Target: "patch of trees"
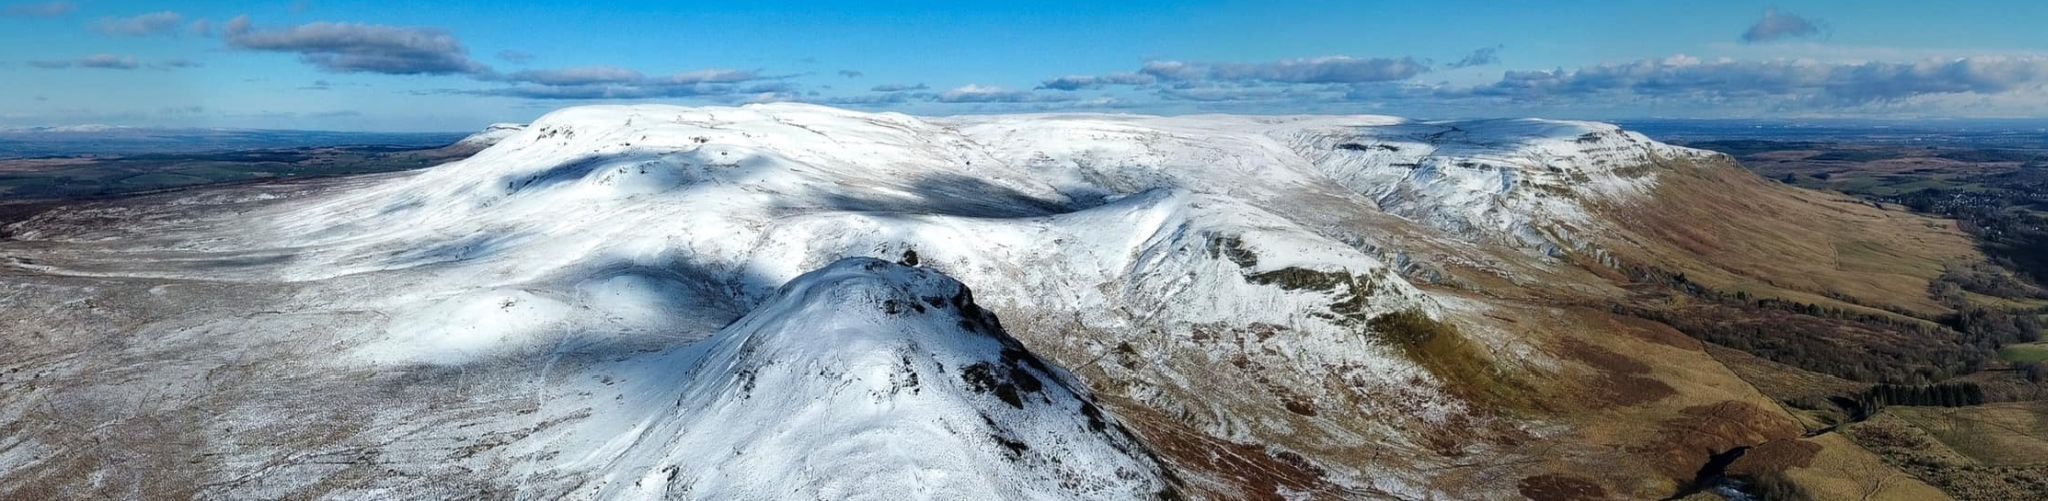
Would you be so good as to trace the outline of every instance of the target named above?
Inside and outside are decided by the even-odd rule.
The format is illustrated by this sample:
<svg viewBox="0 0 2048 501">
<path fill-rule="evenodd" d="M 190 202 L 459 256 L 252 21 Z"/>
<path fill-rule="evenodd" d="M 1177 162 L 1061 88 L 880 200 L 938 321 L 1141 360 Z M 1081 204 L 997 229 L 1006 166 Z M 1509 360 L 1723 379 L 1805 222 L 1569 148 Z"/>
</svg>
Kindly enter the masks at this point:
<svg viewBox="0 0 2048 501">
<path fill-rule="evenodd" d="M 1871 387 L 1864 393 L 1867 399 L 1880 405 L 1959 407 L 1981 405 L 1987 401 L 1981 385 L 1969 382 L 1959 382 L 1930 385 L 1894 385 L 1882 384 Z"/>
<path fill-rule="evenodd" d="M 1964 291 L 2004 298 L 2048 298 L 2043 289 L 2014 276 L 2003 269 L 1990 263 L 1972 263 L 1945 266 L 1943 274 L 1930 284 L 1930 294 L 1954 307 L 1966 303 L 1960 292 Z"/>
<path fill-rule="evenodd" d="M 1692 282 L 1682 273 L 1636 265 L 1625 270 L 1636 282 L 1660 284 L 1700 301 L 1676 306 L 1656 308 L 1622 304 L 1612 306 L 1615 312 L 1665 323 L 1689 336 L 1799 368 L 1856 381 L 1913 385 L 1926 384 L 1983 370 L 1996 357 L 1999 346 L 2038 339 L 2041 327 L 2033 315 L 1966 307 L 1933 323 L 1915 319 L 1771 298 L 1758 299 L 1741 292 L 1727 293 Z"/>
<path fill-rule="evenodd" d="M 1970 382 L 1960 382 L 1929 385 L 1898 385 L 1882 384 L 1870 387 L 1854 399 L 1854 410 L 1859 418 L 1873 415 L 1884 407 L 1896 405 L 1905 406 L 1961 407 L 1981 405 L 1989 401 L 1981 385 Z"/>
<path fill-rule="evenodd" d="M 1875 415 L 1886 407 L 1895 405 L 1903 406 L 1958 407 L 1982 405 L 1991 401 L 1981 385 L 1971 382 L 1958 382 L 1927 385 L 1899 385 L 1883 384 L 1872 386 L 1855 395 L 1828 397 L 1829 402 L 1848 413 L 1850 422 L 1861 422 Z M 1818 408 L 1807 402 L 1808 408 Z"/>
<path fill-rule="evenodd" d="M 2026 380 L 2033 383 L 2039 383 L 2048 382 L 2048 361 L 2027 364 L 2019 369 Z"/>
<path fill-rule="evenodd" d="M 2025 343 L 2040 340 L 2042 325 L 2033 312 L 2016 313 L 1973 306 L 1965 306 L 1956 312 L 1942 318 L 1942 323 L 1960 334 L 1963 341 L 1976 346 L 1994 350 L 2008 344 Z"/>
<path fill-rule="evenodd" d="M 1690 281 L 1685 274 L 1653 267 L 1629 266 L 1624 270 L 1635 283 L 1651 283 L 1665 286 L 1691 297 L 1714 303 L 1799 314 L 1860 323 L 1879 324 L 1895 328 L 1928 331 L 1934 330 L 1925 323 L 1910 319 L 1915 316 L 1904 308 L 1863 304 L 1852 297 L 1832 292 L 1823 295 L 1850 304 L 1889 311 L 1898 316 L 1846 309 L 1772 298 L 1756 298 L 1743 291 L 1728 292 L 1715 289 Z"/>
<path fill-rule="evenodd" d="M 1973 163 L 2000 162 L 2029 162 L 2043 160 L 2044 154 L 2038 150 L 2020 149 L 1997 149 L 1969 148 L 1967 149 L 1944 149 L 1937 152 L 1934 156 L 1938 158 Z"/>
<path fill-rule="evenodd" d="M 1919 323 L 1903 324 L 1885 322 L 1865 323 L 1789 311 L 1722 304 L 1701 304 L 1675 308 L 1649 308 L 1625 305 L 1614 305 L 1614 312 L 1662 322 L 1696 339 L 1747 352 L 1766 359 L 1807 370 L 1856 381 L 1903 384 L 1923 384 L 1980 371 L 1996 356 L 1995 350 L 1962 343 L 1952 331 Z"/>
</svg>

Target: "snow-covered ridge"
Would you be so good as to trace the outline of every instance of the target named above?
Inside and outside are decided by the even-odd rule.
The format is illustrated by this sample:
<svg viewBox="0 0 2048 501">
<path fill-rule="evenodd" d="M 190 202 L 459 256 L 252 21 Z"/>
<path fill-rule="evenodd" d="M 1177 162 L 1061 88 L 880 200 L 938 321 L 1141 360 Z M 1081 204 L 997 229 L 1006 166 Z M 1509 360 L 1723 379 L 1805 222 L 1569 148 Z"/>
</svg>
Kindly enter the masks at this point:
<svg viewBox="0 0 2048 501">
<path fill-rule="evenodd" d="M 598 497 L 660 499 L 1132 499 L 1149 497 L 1170 489 L 1157 461 L 1134 436 L 1069 382 L 1069 376 L 1022 348 L 960 283 L 931 270 L 871 259 L 846 259 L 790 280 L 767 302 L 698 346 L 621 363 L 627 373 L 669 375 L 629 382 L 620 404 L 597 403 L 602 413 L 567 435 L 521 445 L 534 453 L 561 448 L 596 451 L 591 455 L 563 454 L 533 471 L 593 477 Z M 592 448 L 576 446 L 583 441 L 618 445 Z"/>
<path fill-rule="evenodd" d="M 1285 116 L 1281 117 L 1205 116 L 1159 117 L 1107 115 L 1026 115 L 952 119 L 999 157 L 1058 177 L 1091 180 L 1094 185 L 1071 190 L 1133 188 L 1168 185 L 1253 198 L 1284 198 L 1299 185 L 1330 181 L 1373 201 L 1386 212 L 1423 222 L 1461 238 L 1500 241 L 1540 248 L 1571 247 L 1569 228 L 1597 227 L 1588 207 L 1644 195 L 1656 181 L 1655 163 L 1664 159 L 1701 158 L 1713 153 L 1659 143 L 1609 124 L 1535 119 L 1424 122 L 1384 116 Z"/>
<path fill-rule="evenodd" d="M 526 124 L 508 123 L 495 123 L 480 131 L 465 137 L 453 145 L 457 147 L 482 149 L 493 145 L 524 130 Z"/>
<path fill-rule="evenodd" d="M 1659 162 L 1669 159 L 1698 159 L 1715 153 L 1663 144 L 1610 124 L 1536 119 L 1508 119 L 1455 122 L 1416 122 L 1364 127 L 1335 125 L 1306 128 L 1290 132 L 1285 139 L 1327 176 L 1378 201 L 1383 209 L 1457 234 L 1510 236 L 1516 244 L 1549 249 L 1578 247 L 1574 232 L 1598 229 L 1602 223 L 1588 214 L 1593 206 L 1616 203 L 1647 195 L 1655 185 Z"/>
</svg>

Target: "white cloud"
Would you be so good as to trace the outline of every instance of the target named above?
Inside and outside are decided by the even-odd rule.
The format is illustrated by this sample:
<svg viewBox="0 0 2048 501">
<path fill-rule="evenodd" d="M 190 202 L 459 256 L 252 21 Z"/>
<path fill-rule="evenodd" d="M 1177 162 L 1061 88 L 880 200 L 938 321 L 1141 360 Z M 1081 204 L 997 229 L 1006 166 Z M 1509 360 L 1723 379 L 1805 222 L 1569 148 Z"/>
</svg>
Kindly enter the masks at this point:
<svg viewBox="0 0 2048 501">
<path fill-rule="evenodd" d="M 141 37 L 176 33 L 177 29 L 183 22 L 183 17 L 175 12 L 164 11 L 123 18 L 103 18 L 94 24 L 94 30 L 107 35 L 120 36 Z"/>
<path fill-rule="evenodd" d="M 1896 62 L 1833 63 L 1803 59 L 1752 61 L 1725 59 L 1706 61 L 1682 55 L 1663 59 L 1648 59 L 1625 63 L 1589 66 L 1570 70 L 1509 71 L 1498 82 L 1448 92 L 1452 95 L 1532 97 L 1590 96 L 1614 94 L 1708 98 L 1760 98 L 1805 100 L 1814 105 L 1859 104 L 1933 94 L 1998 94 L 2039 88 L 2048 83 L 2048 57 L 1983 56 Z"/>
<path fill-rule="evenodd" d="M 222 30 L 229 46 L 246 50 L 294 53 L 304 62 L 331 72 L 348 73 L 361 72 L 391 74 L 488 74 L 490 68 L 470 58 L 465 47 L 453 36 L 438 29 L 398 27 L 362 24 L 317 22 L 279 30 L 257 31 L 250 27 L 247 16 L 231 20 Z"/>
<path fill-rule="evenodd" d="M 1762 18 L 1750 26 L 1741 36 L 1742 41 L 1749 43 L 1760 43 L 1789 38 L 1798 38 L 1818 36 L 1823 30 L 1818 22 L 1794 14 L 1781 12 L 1775 9 L 1767 9 Z"/>
<path fill-rule="evenodd" d="M 1006 89 L 1001 87 L 970 84 L 939 93 L 935 100 L 944 103 L 1016 103 L 1069 101 L 1074 99 L 1068 96 L 1049 94 L 1040 94 L 1027 91 Z"/>
<path fill-rule="evenodd" d="M 0 10 L 0 14 L 9 17 L 47 18 L 61 17 L 76 11 L 76 6 L 70 1 L 55 1 L 54 2 L 19 4 L 11 5 Z"/>
</svg>

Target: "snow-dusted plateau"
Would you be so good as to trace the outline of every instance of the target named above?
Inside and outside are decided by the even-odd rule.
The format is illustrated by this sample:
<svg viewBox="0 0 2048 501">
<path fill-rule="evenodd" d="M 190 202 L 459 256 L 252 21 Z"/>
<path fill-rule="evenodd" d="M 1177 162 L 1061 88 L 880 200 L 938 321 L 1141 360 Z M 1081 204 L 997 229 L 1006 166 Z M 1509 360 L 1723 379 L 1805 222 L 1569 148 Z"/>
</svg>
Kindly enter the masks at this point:
<svg viewBox="0 0 2048 501">
<path fill-rule="evenodd" d="M 1606 124 L 1526 119 L 1434 123 L 1379 116 L 1220 116 L 1029 115 L 928 118 L 792 104 L 735 107 L 605 106 L 562 109 L 524 127 L 500 126 L 463 144 L 486 148 L 464 160 L 410 172 L 201 190 L 70 206 L 6 226 L 0 257 L 0 493 L 26 497 L 752 499 L 1060 499 L 1655 498 L 1685 493 L 1714 455 L 1740 447 L 1811 443 L 1819 465 L 1854 464 L 1869 454 L 1837 438 L 1802 439 L 1801 423 L 1717 361 L 1706 346 L 1661 324 L 1617 313 L 1643 269 L 1682 270 L 1695 280 L 1819 293 L 1867 282 L 1858 275 L 1773 276 L 1755 259 L 1795 233 L 1902 216 L 1758 181 L 1721 155 L 1662 144 Z M 1821 481 L 1860 482 L 1857 471 L 1818 466 L 1792 471 Z M 1787 206 L 1824 214 L 1814 221 L 1771 222 Z"/>
</svg>

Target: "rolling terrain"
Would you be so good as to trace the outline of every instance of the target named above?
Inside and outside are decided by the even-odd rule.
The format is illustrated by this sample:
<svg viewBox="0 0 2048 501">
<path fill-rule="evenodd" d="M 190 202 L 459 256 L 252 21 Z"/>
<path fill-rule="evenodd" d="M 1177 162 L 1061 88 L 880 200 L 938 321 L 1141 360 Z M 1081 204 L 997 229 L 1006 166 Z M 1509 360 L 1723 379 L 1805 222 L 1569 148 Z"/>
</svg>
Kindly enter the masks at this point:
<svg viewBox="0 0 2048 501">
<path fill-rule="evenodd" d="M 126 196 L 194 187 L 293 178 L 330 177 L 416 169 L 465 158 L 518 129 L 516 125 L 502 124 L 458 140 L 437 134 L 390 135 L 329 133 L 161 131 L 116 129 L 94 132 L 25 132 L 0 130 L 0 195 L 5 201 L 0 208 L 43 202 Z"/>
<path fill-rule="evenodd" d="M 1796 368 L 1734 361 L 1745 355 L 1726 357 L 1763 390 L 1806 408 L 1822 409 L 1828 420 L 1862 420 L 1843 426 L 1858 443 L 1882 454 L 1885 460 L 1964 499 L 2005 499 L 2039 497 L 2048 491 L 2048 464 L 2016 451 L 2040 440 L 2025 422 L 2048 419 L 2038 404 L 2044 397 L 2040 383 L 2048 372 L 2037 339 L 2048 297 L 2037 285 L 2042 272 L 2043 217 L 2037 205 L 2044 192 L 2040 178 L 2044 150 L 2039 135 L 2024 127 L 1942 132 L 1859 128 L 1809 136 L 1693 138 L 1688 144 L 1726 152 L 1763 177 L 1789 185 L 1831 191 L 1872 206 L 1952 219 L 1994 263 L 1945 263 L 1926 297 L 1956 312 L 1932 318 L 1959 330 L 1956 340 L 1974 345 L 1963 350 L 1941 349 L 1935 358 L 1968 363 L 1954 371 L 1915 374 L 1874 388 L 1858 383 L 1881 379 L 1870 373 L 1817 374 Z M 1863 393 L 1845 416 L 1818 398 Z M 1930 351 L 1930 344 L 1916 338 L 1905 350 L 1886 350 L 1887 355 Z"/>
<path fill-rule="evenodd" d="M 836 498 L 1655 498 L 1793 489 L 1819 498 L 1928 499 L 1946 495 L 1835 429 L 1852 409 L 1815 403 L 1885 384 L 1926 385 L 1981 371 L 1960 361 L 1996 355 L 1946 319 L 1960 309 L 1933 292 L 1948 270 L 1987 259 L 1955 223 L 1759 179 L 1724 154 L 1664 144 L 1608 124 L 1533 119 L 1433 122 L 1374 116 L 1234 116 L 1028 115 L 927 118 L 786 103 L 728 108 L 610 106 L 561 109 L 463 159 L 421 170 L 262 183 L 65 204 L 5 224 L 0 293 L 0 494 L 37 497 L 303 497 Z"/>
</svg>

